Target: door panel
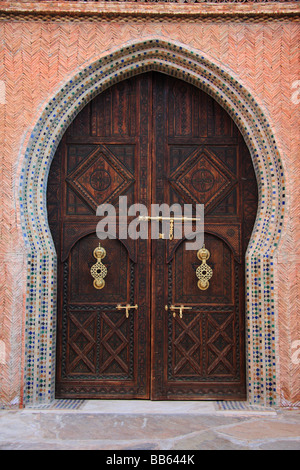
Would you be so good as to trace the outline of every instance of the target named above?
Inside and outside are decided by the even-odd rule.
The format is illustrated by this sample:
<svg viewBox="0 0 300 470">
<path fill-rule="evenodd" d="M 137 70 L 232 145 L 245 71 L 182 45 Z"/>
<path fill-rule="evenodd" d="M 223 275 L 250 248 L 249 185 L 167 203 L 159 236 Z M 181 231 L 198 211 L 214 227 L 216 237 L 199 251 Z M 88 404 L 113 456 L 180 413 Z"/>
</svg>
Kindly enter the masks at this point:
<svg viewBox="0 0 300 470">
<path fill-rule="evenodd" d="M 92 234 L 79 240 L 72 249 L 69 256 L 69 277 L 68 281 L 70 290 L 68 299 L 70 303 L 87 302 L 90 304 L 111 303 L 115 304 L 130 301 L 130 258 L 127 250 L 121 241 L 117 239 L 108 239 L 102 242 L 100 246 L 105 246 L 106 255 L 102 262 L 107 267 L 107 274 L 105 278 L 105 289 L 101 289 L 101 294 L 93 285 L 93 278 L 90 271 L 96 260 L 93 254 L 94 249 L 98 246 L 99 242 L 96 234 Z"/>
<path fill-rule="evenodd" d="M 150 354 L 149 324 L 150 318 L 150 242 L 146 240 L 119 240 L 118 230 L 114 238 L 101 240 L 101 246 L 107 251 L 102 263 L 107 269 L 104 289 L 94 288 L 91 268 L 96 262 L 93 252 L 100 243 L 95 231 L 100 218 L 96 216 L 97 206 L 104 203 L 114 204 L 118 224 L 119 196 L 127 196 L 129 205 L 140 201 L 149 206 L 150 198 L 148 191 L 150 178 L 149 153 L 151 122 L 148 118 L 152 108 L 151 97 L 152 84 L 150 78 L 138 77 L 131 80 L 120 83 L 98 96 L 82 110 L 66 132 L 54 158 L 49 177 L 48 194 L 48 207 L 49 221 L 58 256 L 57 365 L 56 396 L 64 398 L 149 398 Z M 138 310 L 131 309 L 127 318 L 125 309 L 116 309 L 119 303 L 121 307 L 138 305 Z"/>
<path fill-rule="evenodd" d="M 196 269 L 201 263 L 197 257 L 197 252 L 186 250 L 187 241 L 152 240 L 153 259 L 158 261 L 152 267 L 152 399 L 245 399 L 244 288 L 244 255 L 256 214 L 256 184 L 250 156 L 239 132 L 227 113 L 215 102 L 202 92 L 175 79 L 157 75 L 154 79 L 153 92 L 154 136 L 153 155 L 154 169 L 152 181 L 153 200 L 157 203 L 204 204 L 205 216 L 204 242 L 211 255 L 207 263 L 214 271 L 207 290 L 200 290 L 197 285 Z M 181 304 L 185 307 L 181 319 L 178 310 Z M 175 317 L 172 310 L 175 306 L 177 310 Z"/>
<path fill-rule="evenodd" d="M 200 292 L 197 283 L 198 280 L 195 273 L 197 268 L 201 263 L 197 257 L 197 252 L 193 250 L 186 250 L 186 242 L 182 242 L 175 253 L 172 264 L 173 277 L 172 284 L 174 287 L 174 297 L 171 302 L 178 304 L 194 303 L 213 304 L 232 305 L 234 302 L 234 282 L 233 267 L 234 261 L 232 253 L 227 244 L 219 238 L 206 233 L 205 240 L 205 246 L 210 250 L 210 257 L 207 263 L 213 270 L 213 278 L 211 279 L 209 289 Z"/>
<path fill-rule="evenodd" d="M 215 399 L 220 398 L 243 399 L 245 395 L 244 352 L 244 313 L 240 300 L 243 296 L 239 286 L 243 278 L 242 266 L 235 261 L 232 251 L 225 242 L 218 237 L 205 233 L 205 245 L 209 250 L 211 255 L 207 263 L 214 271 L 208 290 L 200 291 L 197 285 L 196 268 L 201 264 L 196 255 L 197 251 L 186 251 L 186 241 L 181 243 L 175 253 L 172 260 L 165 268 L 165 286 L 164 305 L 156 310 L 162 310 L 166 304 L 169 307 L 161 319 L 156 318 L 157 323 L 154 334 L 158 331 L 160 321 L 164 331 L 163 350 L 155 349 L 157 341 L 153 339 L 156 360 L 152 399 Z M 173 306 L 183 305 L 189 309 L 184 310 L 181 319 L 177 309 L 176 316 L 169 308 Z M 160 388 L 157 385 L 157 376 L 161 376 Z"/>
<path fill-rule="evenodd" d="M 62 336 L 66 336 L 66 348 L 63 352 L 62 365 L 63 376 L 65 380 L 85 380 L 91 378 L 132 380 L 134 375 L 133 367 L 134 356 L 138 354 L 137 345 L 134 341 L 134 333 L 136 322 L 133 314 L 128 318 L 116 310 L 116 305 L 120 303 L 125 305 L 128 303 L 134 305 L 135 300 L 134 281 L 135 271 L 126 249 L 120 241 L 115 239 L 105 241 L 106 256 L 102 261 L 108 270 L 105 279 L 105 289 L 100 293 L 93 285 L 93 279 L 90 272 L 91 267 L 96 261 L 92 254 L 99 241 L 95 233 L 79 240 L 71 251 L 69 257 L 64 266 L 64 280 L 67 284 L 63 306 Z"/>
<path fill-rule="evenodd" d="M 58 256 L 57 367 L 57 398 L 150 398 L 156 400 L 195 399 L 245 399 L 244 288 L 244 259 L 255 218 L 257 205 L 257 187 L 250 155 L 239 131 L 225 110 L 204 92 L 180 80 L 157 73 L 146 73 L 116 84 L 92 100 L 78 115 L 65 134 L 53 160 L 48 182 L 48 217 Z M 118 228 L 119 216 L 118 196 L 126 196 L 128 207 L 134 203 L 142 203 L 150 210 L 150 204 L 205 204 L 205 244 L 210 253 L 208 264 L 214 271 L 207 290 L 200 290 L 197 285 L 196 269 L 201 264 L 195 251 L 186 250 L 186 239 L 135 240 L 118 238 L 119 232 L 113 237 L 100 241 L 107 253 L 102 262 L 107 269 L 104 288 L 94 288 L 91 268 L 96 262 L 93 252 L 99 243 L 96 233 L 97 222 L 96 209 L 99 204 L 110 203 L 115 206 Z M 117 310 L 117 305 L 139 305 L 127 317 L 124 309 Z M 175 317 L 170 306 L 188 306 L 180 317 L 177 309 Z"/>
</svg>

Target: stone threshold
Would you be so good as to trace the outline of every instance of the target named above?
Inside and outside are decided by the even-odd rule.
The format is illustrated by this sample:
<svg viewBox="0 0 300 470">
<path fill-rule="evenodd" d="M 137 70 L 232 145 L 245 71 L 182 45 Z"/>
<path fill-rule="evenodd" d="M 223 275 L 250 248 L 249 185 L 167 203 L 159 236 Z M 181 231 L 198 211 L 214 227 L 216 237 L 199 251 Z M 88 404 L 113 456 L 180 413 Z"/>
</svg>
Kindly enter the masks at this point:
<svg viewBox="0 0 300 470">
<path fill-rule="evenodd" d="M 249 415 L 258 416 L 276 416 L 277 412 L 275 408 L 252 405 L 247 402 L 231 401 L 159 401 L 137 400 L 66 400 L 59 399 L 46 404 L 28 405 L 21 411 L 43 411 L 56 412 L 60 411 L 64 412 L 77 411 L 81 413 L 97 414 L 132 415 L 202 415 L 251 416 Z"/>
</svg>

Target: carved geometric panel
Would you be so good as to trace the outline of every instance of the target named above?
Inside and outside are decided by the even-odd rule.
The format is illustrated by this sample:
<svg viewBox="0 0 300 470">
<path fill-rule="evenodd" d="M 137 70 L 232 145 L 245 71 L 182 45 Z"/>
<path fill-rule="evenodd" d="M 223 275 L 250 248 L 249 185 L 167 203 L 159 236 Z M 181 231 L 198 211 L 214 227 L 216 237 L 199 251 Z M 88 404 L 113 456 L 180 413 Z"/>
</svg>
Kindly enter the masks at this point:
<svg viewBox="0 0 300 470">
<path fill-rule="evenodd" d="M 237 362 L 238 350 L 236 336 L 235 314 L 231 311 L 221 312 L 197 309 L 192 312 L 184 312 L 182 319 L 177 314 L 175 318 L 169 319 L 169 341 L 168 378 L 172 381 L 193 381 L 205 383 L 207 380 L 218 381 L 239 380 L 239 374 L 237 371 Z"/>
<path fill-rule="evenodd" d="M 130 172 L 113 154 L 106 146 L 99 146 L 96 150 L 89 154 L 87 158 L 82 161 L 74 170 L 70 172 L 66 179 L 69 184 L 82 199 L 95 211 L 99 205 L 104 203 L 110 203 L 127 190 L 134 182 L 134 178 Z"/>
<path fill-rule="evenodd" d="M 100 357 L 100 373 L 105 375 L 106 374 L 113 376 L 126 376 L 129 372 L 130 366 L 129 362 L 130 358 L 129 344 L 129 327 L 130 321 L 124 314 L 115 312 L 109 313 L 102 312 L 101 319 L 101 334 Z"/>
<path fill-rule="evenodd" d="M 172 359 L 172 375 L 177 378 L 181 376 L 202 376 L 202 342 L 201 319 L 199 314 L 185 314 L 182 319 L 177 315 L 173 321 L 173 337 L 172 346 L 173 350 Z"/>
<path fill-rule="evenodd" d="M 210 150 L 203 148 L 195 151 L 170 175 L 169 182 L 174 189 L 184 198 L 187 203 L 198 204 L 204 204 L 206 214 L 218 203 L 224 198 L 237 182 L 236 178 L 231 172 Z"/>
<path fill-rule="evenodd" d="M 75 379 L 90 376 L 92 379 L 109 377 L 130 378 L 132 374 L 132 318 L 127 319 L 124 313 L 115 312 L 113 308 L 106 311 L 102 310 L 100 305 L 100 308 L 92 311 L 87 311 L 79 309 L 76 311 L 69 311 L 67 322 L 67 342 L 65 370 L 67 379 Z"/>
<path fill-rule="evenodd" d="M 209 376 L 217 376 L 221 377 L 228 376 L 235 376 L 236 372 L 236 355 L 234 350 L 235 340 L 235 334 L 234 314 L 219 314 L 215 313 L 207 316 L 206 329 L 207 361 L 206 363 L 207 371 L 206 371 Z"/>
<path fill-rule="evenodd" d="M 68 321 L 68 335 L 67 348 L 68 352 L 67 369 L 67 374 L 89 374 L 93 375 L 96 370 L 96 347 L 97 325 L 97 316 L 95 312 L 82 312 L 78 313 L 70 311 Z"/>
</svg>

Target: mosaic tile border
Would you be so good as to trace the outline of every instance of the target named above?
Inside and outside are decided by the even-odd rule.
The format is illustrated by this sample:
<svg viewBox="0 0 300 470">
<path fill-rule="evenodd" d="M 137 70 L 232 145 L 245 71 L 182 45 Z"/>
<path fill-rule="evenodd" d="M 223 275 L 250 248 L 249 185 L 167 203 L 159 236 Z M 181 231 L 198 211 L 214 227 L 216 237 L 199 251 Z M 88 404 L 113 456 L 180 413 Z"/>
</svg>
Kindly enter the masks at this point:
<svg viewBox="0 0 300 470">
<path fill-rule="evenodd" d="M 46 195 L 48 172 L 58 144 L 67 128 L 82 108 L 99 93 L 121 80 L 146 71 L 155 70 L 180 78 L 204 90 L 223 106 L 234 120 L 242 133 L 251 153 L 257 177 L 259 192 L 259 208 L 256 222 L 246 256 L 246 274 L 248 389 L 249 403 L 272 406 L 277 402 L 276 379 L 276 295 L 274 284 L 274 255 L 281 235 L 285 206 L 285 187 L 283 170 L 279 153 L 269 122 L 256 101 L 242 84 L 221 65 L 211 61 L 207 56 L 182 44 L 158 39 L 150 39 L 138 42 L 133 41 L 100 57 L 81 71 L 61 87 L 45 107 L 31 134 L 23 162 L 20 180 L 19 200 L 23 233 L 28 252 L 26 306 L 24 404 L 46 403 L 54 400 L 55 384 L 56 277 L 56 255 L 47 220 Z"/>
<path fill-rule="evenodd" d="M 261 413 L 270 412 L 271 408 L 257 405 L 250 405 L 250 404 L 246 402 L 236 401 L 217 401 L 214 403 L 216 411 L 242 411 L 257 412 Z"/>
<path fill-rule="evenodd" d="M 78 410 L 82 408 L 85 404 L 86 402 L 83 400 L 60 399 L 59 399 L 58 399 L 48 403 L 40 404 L 29 406 L 25 408 L 36 410 Z"/>
</svg>

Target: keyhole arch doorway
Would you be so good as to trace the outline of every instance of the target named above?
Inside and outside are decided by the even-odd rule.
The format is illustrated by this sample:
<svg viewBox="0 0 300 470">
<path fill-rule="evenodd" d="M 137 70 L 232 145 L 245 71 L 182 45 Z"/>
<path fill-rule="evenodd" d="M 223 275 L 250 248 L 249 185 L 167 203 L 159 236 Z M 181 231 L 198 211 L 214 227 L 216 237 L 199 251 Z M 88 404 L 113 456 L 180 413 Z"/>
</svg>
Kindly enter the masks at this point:
<svg viewBox="0 0 300 470">
<path fill-rule="evenodd" d="M 24 403 L 46 402 L 53 399 L 55 393 L 56 297 L 56 253 L 47 220 L 46 198 L 47 178 L 53 156 L 65 131 L 82 108 L 97 95 L 115 83 L 140 73 L 154 71 L 177 77 L 194 85 L 209 94 L 227 111 L 239 128 L 249 149 L 256 173 L 259 192 L 259 203 L 257 219 L 246 255 L 246 318 L 247 374 L 248 398 L 251 403 L 276 404 L 276 295 L 273 290 L 274 262 L 283 222 L 285 198 L 284 189 L 284 175 L 281 160 L 270 124 L 256 101 L 245 87 L 223 67 L 200 52 L 178 42 L 167 42 L 162 39 L 151 38 L 144 41 L 135 41 L 104 54 L 78 73 L 61 88 L 49 102 L 31 133 L 23 159 L 19 189 L 19 202 L 24 240 L 28 256 L 27 269 L 31 279 L 26 299 L 26 322 L 24 338 L 25 364 Z M 41 338 L 32 348 L 33 336 Z M 258 332 L 262 330 L 265 334 L 258 340 Z"/>
</svg>

